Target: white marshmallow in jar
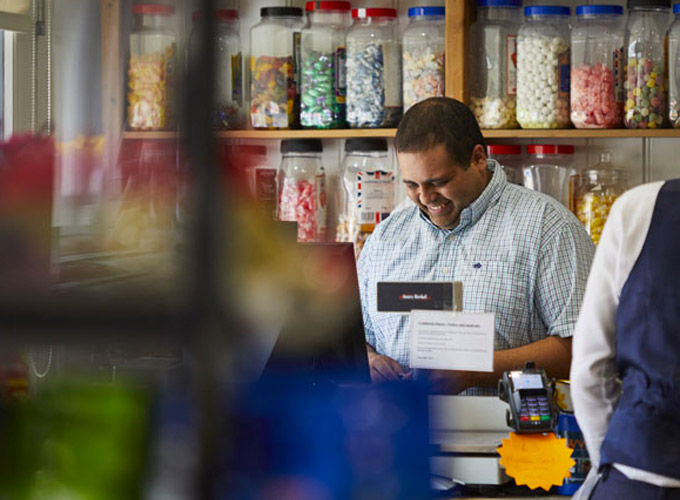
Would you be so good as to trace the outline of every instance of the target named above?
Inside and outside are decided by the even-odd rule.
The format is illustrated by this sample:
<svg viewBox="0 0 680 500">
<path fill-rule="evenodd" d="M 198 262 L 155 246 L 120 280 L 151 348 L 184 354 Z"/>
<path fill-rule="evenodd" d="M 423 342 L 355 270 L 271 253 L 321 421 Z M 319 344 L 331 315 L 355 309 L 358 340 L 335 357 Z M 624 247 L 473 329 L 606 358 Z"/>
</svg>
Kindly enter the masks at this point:
<svg viewBox="0 0 680 500">
<path fill-rule="evenodd" d="M 517 73 L 517 120 L 522 128 L 566 128 L 570 126 L 570 44 L 569 7 L 559 6 L 531 6 L 524 9 L 525 21 L 518 34 L 517 49 L 518 62 Z"/>
</svg>

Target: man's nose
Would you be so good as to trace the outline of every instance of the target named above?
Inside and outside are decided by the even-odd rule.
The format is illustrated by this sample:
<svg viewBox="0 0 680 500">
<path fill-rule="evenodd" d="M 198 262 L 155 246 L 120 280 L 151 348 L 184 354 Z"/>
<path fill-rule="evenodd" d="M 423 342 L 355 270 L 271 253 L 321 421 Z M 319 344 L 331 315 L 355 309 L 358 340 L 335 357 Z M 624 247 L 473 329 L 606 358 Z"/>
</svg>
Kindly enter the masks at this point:
<svg viewBox="0 0 680 500">
<path fill-rule="evenodd" d="M 432 202 L 436 200 L 437 194 L 435 190 L 429 187 L 425 186 L 425 187 L 421 186 L 419 195 L 421 203 L 425 205 Z"/>
</svg>

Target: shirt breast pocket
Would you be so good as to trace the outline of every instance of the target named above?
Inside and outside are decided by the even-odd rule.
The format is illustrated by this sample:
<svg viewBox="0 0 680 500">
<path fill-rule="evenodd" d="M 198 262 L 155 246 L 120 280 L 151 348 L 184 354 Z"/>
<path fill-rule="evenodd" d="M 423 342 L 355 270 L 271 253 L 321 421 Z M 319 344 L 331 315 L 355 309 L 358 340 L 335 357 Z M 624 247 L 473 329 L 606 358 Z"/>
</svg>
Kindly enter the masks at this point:
<svg viewBox="0 0 680 500">
<path fill-rule="evenodd" d="M 496 349 L 512 348 L 528 342 L 531 319 L 531 305 L 533 301 L 530 296 L 529 277 L 526 266 L 519 262 L 491 261 L 466 261 L 458 264 L 455 279 L 463 283 L 463 311 L 469 311 L 495 313 L 495 320 L 497 333 L 495 343 Z"/>
</svg>

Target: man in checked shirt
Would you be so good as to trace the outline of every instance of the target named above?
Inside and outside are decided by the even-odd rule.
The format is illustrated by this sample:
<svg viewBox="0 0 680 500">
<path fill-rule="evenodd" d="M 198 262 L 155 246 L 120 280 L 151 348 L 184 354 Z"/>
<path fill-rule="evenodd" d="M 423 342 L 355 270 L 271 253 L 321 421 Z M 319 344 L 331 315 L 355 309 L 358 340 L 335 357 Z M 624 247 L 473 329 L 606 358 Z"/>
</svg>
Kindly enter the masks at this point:
<svg viewBox="0 0 680 500">
<path fill-rule="evenodd" d="M 494 369 L 492 373 L 436 370 L 426 372 L 434 392 L 455 394 L 473 387 L 467 394 L 492 394 L 504 371 L 521 367 L 531 359 L 550 376 L 567 379 L 571 360 L 571 338 L 578 315 L 594 251 L 590 238 L 574 215 L 552 197 L 508 183 L 499 164 L 487 158 L 484 139 L 472 112 L 461 102 L 448 98 L 431 98 L 410 108 L 400 123 L 395 140 L 399 166 L 409 199 L 376 228 L 363 249 L 358 262 L 358 270 L 371 375 L 374 381 L 410 378 L 409 361 L 409 315 L 377 312 L 377 283 L 381 281 L 463 281 L 463 311 L 494 312 L 496 316 Z"/>
</svg>

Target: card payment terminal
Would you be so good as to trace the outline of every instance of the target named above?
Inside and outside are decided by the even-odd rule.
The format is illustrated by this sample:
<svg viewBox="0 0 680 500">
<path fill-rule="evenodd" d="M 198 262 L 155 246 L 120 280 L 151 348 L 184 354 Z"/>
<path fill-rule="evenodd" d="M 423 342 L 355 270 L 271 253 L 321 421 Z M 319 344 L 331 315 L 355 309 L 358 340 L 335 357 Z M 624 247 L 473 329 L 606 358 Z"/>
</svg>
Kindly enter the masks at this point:
<svg viewBox="0 0 680 500">
<path fill-rule="evenodd" d="M 509 404 L 506 416 L 507 424 L 518 433 L 549 432 L 555 428 L 555 414 L 552 403 L 552 387 L 544 371 L 536 369 L 533 362 L 528 362 L 523 370 L 504 371 L 503 378 L 499 382 L 499 398 Z"/>
</svg>

